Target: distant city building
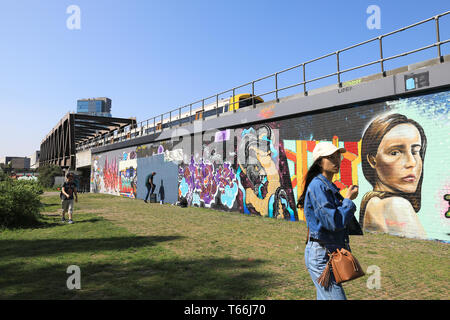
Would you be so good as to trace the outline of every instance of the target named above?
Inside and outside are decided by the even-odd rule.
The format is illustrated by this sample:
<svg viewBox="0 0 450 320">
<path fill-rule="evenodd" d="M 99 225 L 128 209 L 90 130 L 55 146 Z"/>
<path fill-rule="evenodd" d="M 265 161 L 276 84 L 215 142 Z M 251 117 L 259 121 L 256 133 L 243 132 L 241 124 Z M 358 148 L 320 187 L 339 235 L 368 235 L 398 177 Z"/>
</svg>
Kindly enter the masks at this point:
<svg viewBox="0 0 450 320">
<path fill-rule="evenodd" d="M 82 99 L 77 100 L 77 113 L 91 115 L 95 116 L 112 117 L 111 112 L 111 99 L 103 97 L 100 98 Z"/>
<path fill-rule="evenodd" d="M 7 166 L 7 165 L 11 164 L 11 168 L 14 169 L 30 169 L 30 158 L 26 157 L 21 157 L 5 156 L 4 158 L 0 159 L 0 163 L 1 163 Z"/>
<path fill-rule="evenodd" d="M 40 151 L 38 150 L 34 152 L 33 153 L 33 154 L 29 156 L 30 160 L 30 169 L 37 169 L 39 166 Z"/>
</svg>

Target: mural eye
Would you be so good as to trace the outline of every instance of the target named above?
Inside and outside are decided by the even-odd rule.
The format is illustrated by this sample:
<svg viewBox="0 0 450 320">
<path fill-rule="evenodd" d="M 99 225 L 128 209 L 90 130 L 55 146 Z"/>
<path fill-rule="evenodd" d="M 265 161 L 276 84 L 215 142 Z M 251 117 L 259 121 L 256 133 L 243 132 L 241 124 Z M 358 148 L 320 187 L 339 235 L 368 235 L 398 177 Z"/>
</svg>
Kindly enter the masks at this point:
<svg viewBox="0 0 450 320">
<path fill-rule="evenodd" d="M 418 155 L 420 153 L 420 149 L 413 149 L 412 152 L 413 155 Z"/>
<path fill-rule="evenodd" d="M 390 155 L 395 156 L 399 155 L 401 153 L 399 151 L 395 150 L 393 151 L 392 152 L 391 150 Z"/>
</svg>

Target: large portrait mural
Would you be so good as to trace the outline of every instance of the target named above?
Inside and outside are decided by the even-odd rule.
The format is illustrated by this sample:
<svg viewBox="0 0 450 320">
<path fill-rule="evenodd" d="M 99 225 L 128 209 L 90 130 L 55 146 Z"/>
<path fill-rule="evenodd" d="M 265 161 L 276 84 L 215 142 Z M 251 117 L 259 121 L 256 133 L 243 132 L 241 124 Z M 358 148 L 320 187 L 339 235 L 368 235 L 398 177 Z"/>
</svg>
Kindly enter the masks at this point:
<svg viewBox="0 0 450 320">
<path fill-rule="evenodd" d="M 449 145 L 450 141 L 449 128 L 449 92 L 442 92 L 433 94 L 362 106 L 355 106 L 349 109 L 329 112 L 285 121 L 282 127 L 290 128 L 281 132 L 281 136 L 287 138 L 284 143 L 292 186 L 296 200 L 302 189 L 302 183 L 308 167 L 312 164 L 312 152 L 316 144 L 321 141 L 329 141 L 337 146 L 346 148 L 340 171 L 333 179 L 343 195 L 350 184 L 358 184 L 361 188 L 356 202 L 358 209 L 356 217 L 365 230 L 387 233 L 412 238 L 450 240 L 449 202 L 450 198 L 450 171 L 445 169 L 450 160 Z M 304 220 L 303 211 L 298 211 L 299 220 Z"/>
<path fill-rule="evenodd" d="M 373 189 L 365 194 L 361 202 L 359 222 L 367 229 L 378 230 L 385 232 L 426 238 L 426 233 L 418 217 L 421 206 L 421 192 L 424 173 L 423 167 L 427 143 L 426 136 L 421 125 L 401 114 L 396 113 L 378 117 L 371 122 L 364 134 L 362 141 L 362 168 L 365 179 L 370 183 Z"/>
</svg>

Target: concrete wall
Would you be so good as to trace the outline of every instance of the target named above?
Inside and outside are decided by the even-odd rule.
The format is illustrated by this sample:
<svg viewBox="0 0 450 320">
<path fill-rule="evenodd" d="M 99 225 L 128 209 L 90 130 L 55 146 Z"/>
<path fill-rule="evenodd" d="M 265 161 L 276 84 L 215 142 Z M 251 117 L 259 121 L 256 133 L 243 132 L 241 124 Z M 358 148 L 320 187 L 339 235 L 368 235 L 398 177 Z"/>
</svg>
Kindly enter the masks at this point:
<svg viewBox="0 0 450 320">
<path fill-rule="evenodd" d="M 84 167 L 92 165 L 91 164 L 91 150 L 89 149 L 76 153 L 76 168 Z"/>
<path fill-rule="evenodd" d="M 158 154 L 150 157 L 138 158 L 137 165 L 139 169 L 137 177 L 137 198 L 142 200 L 146 197 L 147 193 L 146 181 L 148 181 L 148 176 L 153 172 L 157 172 L 153 179 L 153 183 L 155 184 L 155 188 L 154 192 L 158 195 L 157 199 L 169 203 L 176 203 L 178 199 L 178 165 L 173 162 L 164 160 L 164 154 Z"/>
</svg>

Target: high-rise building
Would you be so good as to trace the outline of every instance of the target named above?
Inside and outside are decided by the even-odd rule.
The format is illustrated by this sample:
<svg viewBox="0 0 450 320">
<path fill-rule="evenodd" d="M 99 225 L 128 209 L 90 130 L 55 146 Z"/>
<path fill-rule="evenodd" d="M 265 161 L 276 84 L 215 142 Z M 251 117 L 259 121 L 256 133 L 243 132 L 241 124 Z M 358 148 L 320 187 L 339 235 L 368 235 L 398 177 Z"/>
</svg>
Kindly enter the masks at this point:
<svg viewBox="0 0 450 320">
<path fill-rule="evenodd" d="M 38 150 L 34 152 L 29 156 L 30 160 L 30 169 L 37 169 L 39 166 L 40 151 Z"/>
<path fill-rule="evenodd" d="M 103 97 L 100 98 L 82 99 L 77 100 L 77 113 L 82 114 L 92 115 L 96 116 L 111 117 L 111 99 Z"/>
</svg>

